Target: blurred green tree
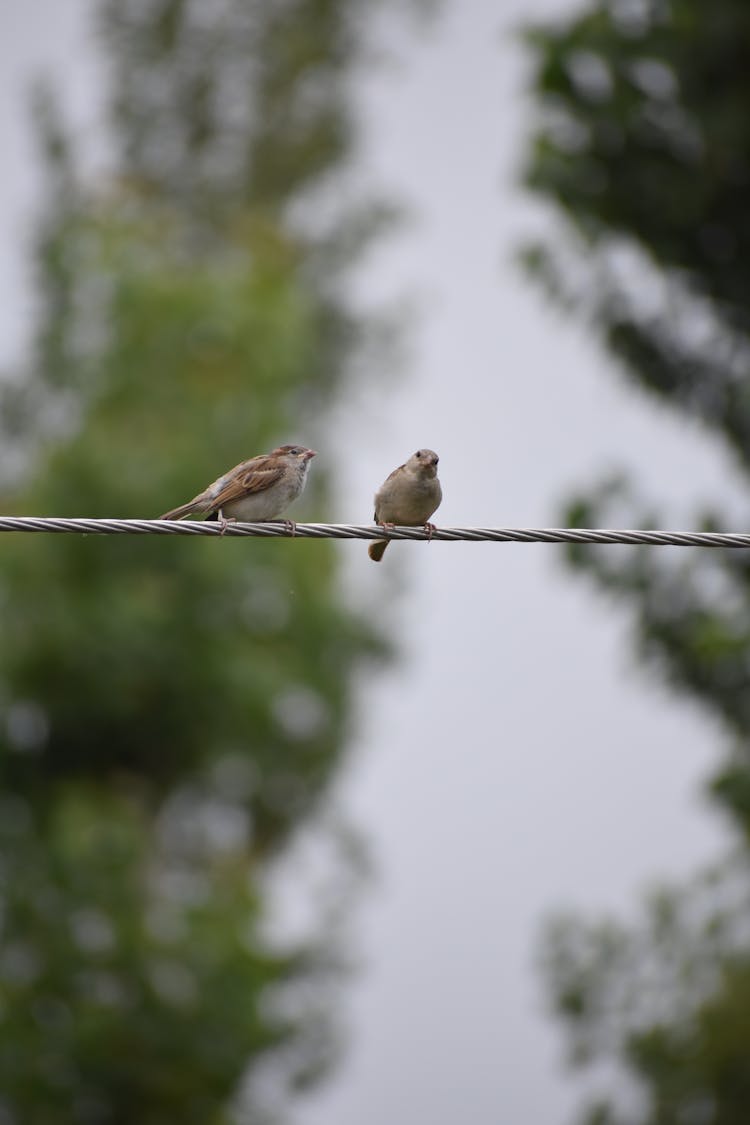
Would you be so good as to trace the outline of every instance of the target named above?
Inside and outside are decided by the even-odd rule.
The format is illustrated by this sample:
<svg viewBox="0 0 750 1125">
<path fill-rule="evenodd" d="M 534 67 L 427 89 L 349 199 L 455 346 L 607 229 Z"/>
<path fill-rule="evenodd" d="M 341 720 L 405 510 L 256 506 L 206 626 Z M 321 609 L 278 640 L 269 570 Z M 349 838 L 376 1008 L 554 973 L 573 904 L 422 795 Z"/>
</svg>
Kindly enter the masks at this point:
<svg viewBox="0 0 750 1125">
<path fill-rule="evenodd" d="M 554 205 L 565 220 L 559 238 L 527 246 L 524 256 L 531 273 L 565 309 L 586 320 L 633 383 L 708 431 L 732 453 L 740 474 L 750 474 L 750 230 L 747 205 L 750 169 L 750 10 L 744 0 L 719 0 L 707 6 L 691 0 L 597 0 L 557 25 L 528 28 L 527 39 L 535 59 L 533 89 L 541 120 L 533 138 L 526 174 L 527 187 Z M 656 898 L 639 927 L 560 920 L 549 929 L 543 957 L 558 1012 L 566 1019 L 576 1060 L 615 1059 L 635 1086 L 634 1098 L 606 1096 L 582 1114 L 582 1122 L 736 1125 L 746 1120 L 750 1101 L 750 975 L 748 849 L 750 843 L 750 559 L 747 552 L 664 553 L 619 548 L 614 551 L 570 550 L 570 564 L 631 609 L 642 662 L 673 689 L 697 700 L 720 721 L 729 738 L 729 756 L 711 781 L 711 790 L 740 836 L 740 851 L 723 869 Z M 657 502 L 640 500 L 627 472 L 572 499 L 565 518 L 580 525 L 622 521 L 662 527 L 669 522 Z M 694 524 L 711 529 L 732 525 L 723 505 L 703 501 Z"/>
<path fill-rule="evenodd" d="M 6 539 L 0 559 L 0 1121 L 116 1125 L 278 1120 L 290 1092 L 324 1071 L 335 1049 L 327 988 L 335 955 L 324 916 L 308 940 L 285 944 L 267 934 L 269 866 L 318 807 L 346 747 L 354 679 L 368 660 L 385 657 L 383 640 L 344 602 L 335 549 L 327 543 L 63 537 Z M 153 516 L 192 494 L 230 465 L 283 439 L 313 443 L 356 357 L 381 326 L 354 313 L 344 289 L 347 271 L 389 219 L 389 209 L 345 187 L 354 163 L 352 83 L 374 40 L 377 7 L 358 0 L 107 0 L 99 5 L 98 25 L 111 79 L 109 123 L 98 155 L 110 172 L 85 175 L 51 93 L 38 96 L 37 119 L 45 157 L 47 201 L 37 244 L 38 327 L 29 368 L 5 378 L 0 408 L 5 509 L 60 514 Z M 303 504 L 325 511 L 330 494 L 326 457 L 315 463 Z"/>
</svg>

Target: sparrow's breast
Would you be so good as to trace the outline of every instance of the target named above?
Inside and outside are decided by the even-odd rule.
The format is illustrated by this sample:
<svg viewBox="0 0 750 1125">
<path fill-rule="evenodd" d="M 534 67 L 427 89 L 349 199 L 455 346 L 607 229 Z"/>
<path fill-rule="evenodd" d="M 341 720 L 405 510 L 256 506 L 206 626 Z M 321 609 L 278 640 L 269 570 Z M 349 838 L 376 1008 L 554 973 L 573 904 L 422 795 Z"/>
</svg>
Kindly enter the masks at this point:
<svg viewBox="0 0 750 1125">
<path fill-rule="evenodd" d="M 377 510 L 378 518 L 382 521 L 409 526 L 415 526 L 426 522 L 440 504 L 441 492 L 439 482 L 435 478 L 424 480 L 405 478 L 387 489 L 383 489 L 378 498 Z"/>
</svg>

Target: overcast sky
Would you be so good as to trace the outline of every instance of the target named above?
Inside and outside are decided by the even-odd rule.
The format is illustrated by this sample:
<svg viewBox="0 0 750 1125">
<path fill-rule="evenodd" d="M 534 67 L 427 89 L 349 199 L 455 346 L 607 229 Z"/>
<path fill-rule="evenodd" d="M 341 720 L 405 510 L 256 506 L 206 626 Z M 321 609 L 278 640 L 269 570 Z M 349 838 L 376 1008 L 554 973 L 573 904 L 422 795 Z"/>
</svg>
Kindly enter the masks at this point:
<svg viewBox="0 0 750 1125">
<path fill-rule="evenodd" d="M 723 825 L 701 798 L 700 786 L 722 747 L 718 731 L 694 706 L 667 696 L 642 674 L 627 651 L 627 619 L 564 572 L 557 550 L 544 545 L 396 544 L 377 569 L 360 542 L 343 543 L 354 591 L 399 628 L 405 655 L 399 666 L 362 691 L 360 731 L 336 801 L 369 842 L 377 873 L 354 926 L 362 969 L 344 998 L 350 1045 L 346 1061 L 326 1087 L 299 1107 L 298 1125 L 381 1125 L 385 1122 L 563 1125 L 580 1091 L 562 1069 L 562 1043 L 546 1015 L 533 960 L 541 919 L 556 906 L 633 915 L 640 892 L 661 878 L 682 878 L 723 846 Z M 388 472 L 422 444 L 438 450 L 445 499 L 437 518 L 445 524 L 548 525 L 567 490 L 623 463 L 636 469 L 644 488 L 670 502 L 674 525 L 686 523 L 694 499 L 732 491 L 727 459 L 699 431 L 636 397 L 581 329 L 550 310 L 513 265 L 513 249 L 543 218 L 516 186 L 523 141 L 529 129 L 525 60 L 512 32 L 521 20 L 572 10 L 571 0 L 449 0 L 431 29 L 398 26 L 395 64 L 371 75 L 362 94 L 367 134 L 365 179 L 382 185 L 412 208 L 413 224 L 376 255 L 358 281 L 364 302 L 414 298 L 420 307 L 404 368 L 340 410 L 332 439 L 341 467 L 341 519 L 369 519 L 372 492 Z M 96 117 L 97 65 L 84 36 L 89 0 L 40 0 L 5 7 L 0 38 L 0 132 L 5 170 L 0 189 L 0 359 L 21 349 L 29 307 L 21 234 L 30 219 L 35 183 L 22 84 L 41 68 L 57 74 L 77 121 L 87 127 Z M 395 608 L 390 577 L 399 556 L 404 564 L 406 594 Z"/>
</svg>

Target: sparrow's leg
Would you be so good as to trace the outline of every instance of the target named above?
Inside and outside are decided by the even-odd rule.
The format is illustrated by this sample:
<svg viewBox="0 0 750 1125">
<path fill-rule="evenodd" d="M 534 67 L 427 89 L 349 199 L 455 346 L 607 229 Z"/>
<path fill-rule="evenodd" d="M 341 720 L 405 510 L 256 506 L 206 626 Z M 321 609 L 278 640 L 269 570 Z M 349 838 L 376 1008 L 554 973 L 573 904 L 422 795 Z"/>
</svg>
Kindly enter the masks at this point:
<svg viewBox="0 0 750 1125">
<path fill-rule="evenodd" d="M 220 525 L 220 537 L 224 535 L 229 524 L 230 523 L 236 523 L 237 521 L 235 517 L 225 517 L 222 510 L 218 509 L 217 518 Z"/>
<path fill-rule="evenodd" d="M 424 529 L 427 535 L 428 542 L 431 541 L 433 533 L 436 531 L 436 525 L 427 521 L 424 525 Z"/>
<path fill-rule="evenodd" d="M 293 538 L 296 534 L 296 525 L 295 521 L 286 519 L 288 520 L 281 521 L 285 524 L 286 529 L 291 535 Z"/>
</svg>

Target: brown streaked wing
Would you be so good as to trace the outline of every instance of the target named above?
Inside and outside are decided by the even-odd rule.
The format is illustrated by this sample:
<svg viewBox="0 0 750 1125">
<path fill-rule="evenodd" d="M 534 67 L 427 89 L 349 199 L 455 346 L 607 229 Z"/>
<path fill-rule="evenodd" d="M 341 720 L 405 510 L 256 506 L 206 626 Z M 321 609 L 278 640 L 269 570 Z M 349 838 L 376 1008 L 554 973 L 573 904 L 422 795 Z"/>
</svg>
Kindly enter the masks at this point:
<svg viewBox="0 0 750 1125">
<path fill-rule="evenodd" d="M 220 509 L 227 504 L 251 495 L 263 492 L 278 482 L 284 473 L 286 466 L 275 458 L 265 457 L 250 460 L 243 472 L 242 466 L 238 466 L 225 486 L 212 500 L 213 509 Z"/>
</svg>

